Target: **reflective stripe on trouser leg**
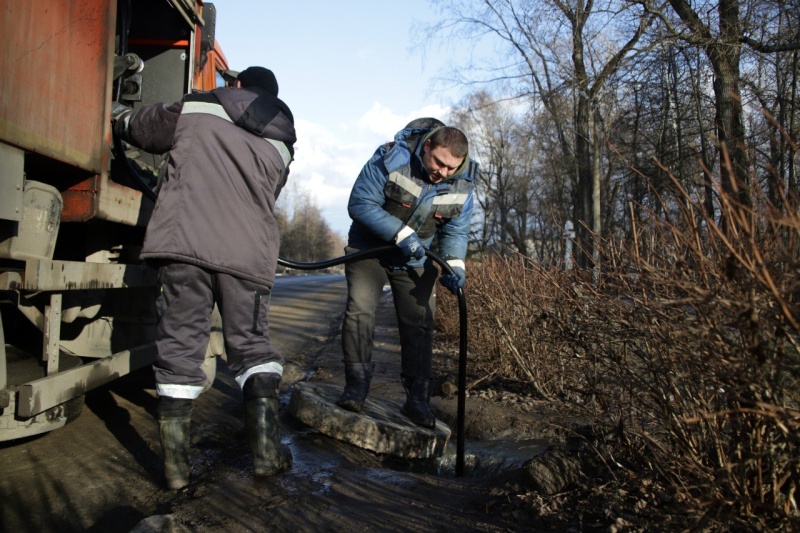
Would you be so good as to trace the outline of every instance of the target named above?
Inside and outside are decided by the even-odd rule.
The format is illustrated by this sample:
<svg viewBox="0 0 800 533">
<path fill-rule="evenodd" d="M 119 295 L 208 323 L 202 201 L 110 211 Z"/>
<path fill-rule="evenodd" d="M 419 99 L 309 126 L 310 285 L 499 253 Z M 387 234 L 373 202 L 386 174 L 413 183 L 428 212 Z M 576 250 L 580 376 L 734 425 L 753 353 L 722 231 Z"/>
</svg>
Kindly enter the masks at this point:
<svg viewBox="0 0 800 533">
<path fill-rule="evenodd" d="M 433 333 L 435 302 L 433 291 L 439 273 L 432 260 L 428 258 L 422 268 L 389 272 L 389 280 L 391 285 L 397 317 L 401 348 L 401 366 L 403 375 L 427 378 L 431 377 Z"/>
<path fill-rule="evenodd" d="M 241 387 L 251 375 L 262 372 L 273 373 L 281 376 L 283 372 L 284 359 L 279 350 L 270 344 L 269 329 L 269 307 L 271 296 L 271 288 L 222 273 L 214 273 L 215 290 L 220 311 L 228 365 L 236 374 L 235 378 Z"/>
<path fill-rule="evenodd" d="M 214 303 L 211 274 L 198 266 L 175 262 L 160 266 L 158 275 L 161 291 L 156 303 L 159 316 L 156 338 L 157 354 L 154 370 L 157 395 L 184 399 L 195 399 L 200 395 L 205 385 L 206 377 L 201 368 L 204 360 L 210 333 L 210 317 Z"/>
<path fill-rule="evenodd" d="M 240 375 L 238 375 L 235 379 L 241 388 L 244 388 L 244 385 L 251 376 L 261 373 L 266 373 L 275 374 L 280 377 L 282 377 L 283 371 L 283 365 L 277 362 L 270 362 L 250 368 Z"/>
<path fill-rule="evenodd" d="M 348 291 L 345 315 L 342 327 L 342 348 L 345 362 L 368 363 L 372 361 L 373 342 L 376 310 L 387 278 L 386 272 L 377 259 L 365 259 L 345 264 L 345 269 Z M 348 248 L 345 252 L 349 253 L 354 250 Z"/>
</svg>

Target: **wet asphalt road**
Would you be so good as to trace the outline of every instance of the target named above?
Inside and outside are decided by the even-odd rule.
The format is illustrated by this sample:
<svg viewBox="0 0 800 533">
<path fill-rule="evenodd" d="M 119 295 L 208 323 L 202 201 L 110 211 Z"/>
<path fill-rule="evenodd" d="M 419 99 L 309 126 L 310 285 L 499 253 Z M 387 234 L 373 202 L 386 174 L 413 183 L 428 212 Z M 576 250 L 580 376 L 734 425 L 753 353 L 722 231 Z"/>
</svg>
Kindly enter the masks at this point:
<svg viewBox="0 0 800 533">
<path fill-rule="evenodd" d="M 149 372 L 140 372 L 88 393 L 82 414 L 75 421 L 63 428 L 41 436 L 0 444 L 0 532 L 127 531 L 142 518 L 157 512 L 167 512 L 172 502 L 170 493 L 162 488 L 160 457 L 157 430 L 153 416 L 156 401 Z M 341 274 L 280 277 L 273 292 L 271 311 L 271 340 L 290 359 L 311 351 L 330 334 L 331 325 L 343 311 L 346 286 Z M 214 439 L 219 430 L 236 433 L 241 431 L 237 410 L 241 395 L 220 361 L 216 385 L 199 399 L 195 408 L 193 430 L 199 439 Z"/>
<path fill-rule="evenodd" d="M 241 392 L 224 364 L 219 364 L 214 385 L 195 402 L 192 417 L 192 472 L 189 486 L 177 492 L 164 489 L 160 446 L 154 414 L 156 399 L 151 374 L 129 376 L 88 394 L 82 415 L 67 427 L 40 437 L 0 446 L 0 532 L 127 532 L 153 519 L 160 525 L 147 531 L 235 533 L 270 531 L 302 532 L 405 531 L 522 531 L 513 515 L 493 512 L 504 497 L 484 475 L 459 477 L 418 469 L 419 464 L 407 464 L 333 440 L 300 423 L 285 411 L 289 392 L 282 395 L 281 440 L 291 448 L 295 460 L 290 470 L 266 479 L 253 478 L 252 457 L 244 439 Z M 342 385 L 341 352 L 336 336 L 344 306 L 346 288 L 343 276 L 316 275 L 281 278 L 273 293 L 270 335 L 287 359 L 283 384 L 298 382 L 312 371 L 314 379 Z M 373 396 L 391 397 L 392 389 L 399 395 L 399 349 L 393 311 L 387 306 L 376 324 L 375 359 L 382 365 L 395 365 L 376 386 Z M 178 523 L 179 528 L 170 528 L 163 517 Z"/>
</svg>

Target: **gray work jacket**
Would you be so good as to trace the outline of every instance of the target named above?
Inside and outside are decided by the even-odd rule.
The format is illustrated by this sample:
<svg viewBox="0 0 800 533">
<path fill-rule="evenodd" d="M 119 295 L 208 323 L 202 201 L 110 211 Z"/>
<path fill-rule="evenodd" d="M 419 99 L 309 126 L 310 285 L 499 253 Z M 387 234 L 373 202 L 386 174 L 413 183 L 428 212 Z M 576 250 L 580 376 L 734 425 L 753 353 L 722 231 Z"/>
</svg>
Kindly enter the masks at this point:
<svg viewBox="0 0 800 533">
<path fill-rule="evenodd" d="M 154 104 L 137 109 L 129 119 L 124 137 L 135 145 L 154 153 L 169 152 L 168 169 L 153 213 L 148 225 L 141 257 L 146 260 L 163 259 L 189 263 L 268 286 L 273 286 L 279 248 L 279 233 L 275 218 L 275 202 L 286 180 L 296 138 L 291 112 L 280 99 L 260 90 L 224 88 L 207 93 L 192 94 L 173 104 Z"/>
</svg>

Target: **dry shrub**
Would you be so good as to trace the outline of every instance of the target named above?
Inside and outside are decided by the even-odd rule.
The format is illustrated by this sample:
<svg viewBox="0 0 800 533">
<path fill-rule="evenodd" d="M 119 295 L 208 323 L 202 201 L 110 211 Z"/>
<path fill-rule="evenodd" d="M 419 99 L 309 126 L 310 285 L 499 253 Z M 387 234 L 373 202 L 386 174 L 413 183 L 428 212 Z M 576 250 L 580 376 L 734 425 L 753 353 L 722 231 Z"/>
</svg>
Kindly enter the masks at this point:
<svg viewBox="0 0 800 533">
<path fill-rule="evenodd" d="M 476 378 L 468 387 L 472 388 L 498 379 L 523 382 L 534 389 L 543 398 L 554 398 L 563 388 L 562 356 L 566 354 L 557 336 L 547 330 L 555 323 L 552 313 L 556 310 L 547 303 L 558 297 L 561 279 L 572 274 L 556 269 L 544 269 L 520 256 L 506 257 L 489 256 L 479 263 L 470 264 L 469 284 L 466 290 L 469 306 L 469 321 L 470 371 Z M 439 314 L 438 326 L 445 338 L 458 339 L 458 316 Z"/>
<path fill-rule="evenodd" d="M 760 529 L 798 527 L 797 488 L 800 481 L 800 360 L 798 329 L 800 289 L 800 216 L 795 212 L 780 212 L 752 190 L 749 205 L 737 204 L 721 193 L 724 230 L 677 186 L 674 201 L 664 201 L 662 214 L 645 213 L 631 230 L 631 240 L 602 243 L 602 274 L 596 280 L 555 267 L 545 267 L 519 256 L 487 257 L 468 265 L 469 343 L 470 387 L 504 379 L 524 382 L 542 398 L 564 402 L 616 428 L 631 471 L 669 485 L 674 501 L 703 517 L 701 523 Z M 458 338 L 458 317 L 441 313 L 437 325 L 446 337 Z"/>
</svg>

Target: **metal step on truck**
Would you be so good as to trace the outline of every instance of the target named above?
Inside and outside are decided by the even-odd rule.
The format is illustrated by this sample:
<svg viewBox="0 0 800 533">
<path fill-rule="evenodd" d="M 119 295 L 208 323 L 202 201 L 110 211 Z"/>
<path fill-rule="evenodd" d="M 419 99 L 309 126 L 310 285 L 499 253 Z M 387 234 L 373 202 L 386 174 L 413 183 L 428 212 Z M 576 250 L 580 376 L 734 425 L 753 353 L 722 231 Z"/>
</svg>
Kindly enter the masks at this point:
<svg viewBox="0 0 800 533">
<path fill-rule="evenodd" d="M 174 102 L 190 91 L 209 90 L 225 84 L 229 65 L 213 39 L 216 14 L 213 4 L 193 0 L 0 0 L 0 261 L 0 442 L 30 436 L 62 427 L 80 414 L 85 393 L 151 364 L 155 356 L 156 299 L 159 290 L 155 272 L 138 258 L 166 157 L 137 150 L 112 137 L 110 123 L 112 100 L 135 107 L 156 102 Z M 215 311 L 206 372 L 213 381 L 215 357 L 223 354 L 218 315 Z"/>
</svg>

